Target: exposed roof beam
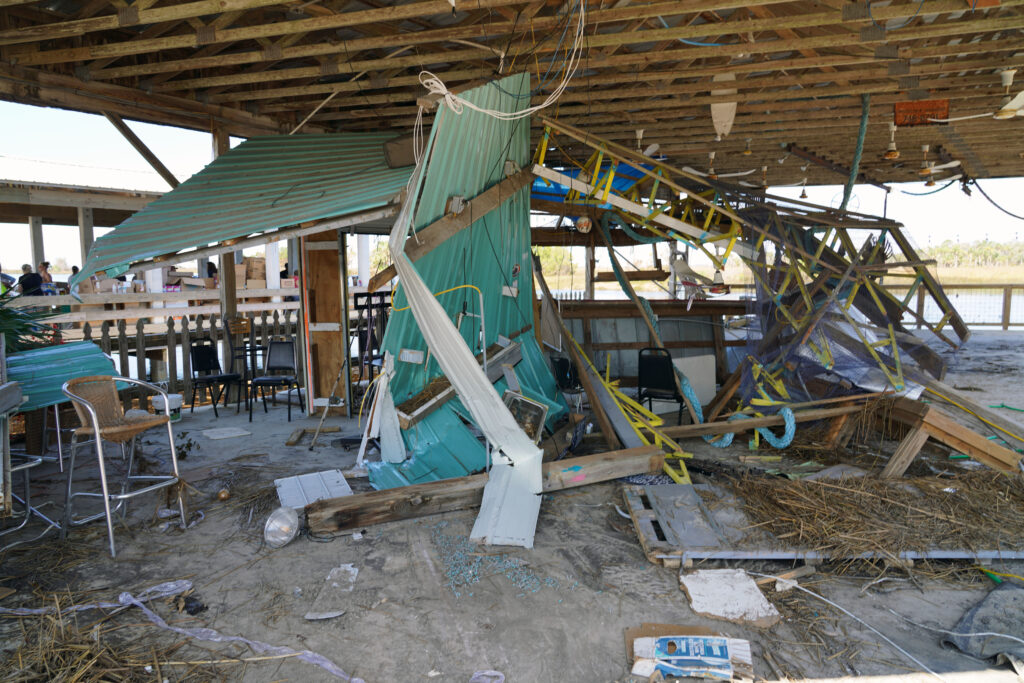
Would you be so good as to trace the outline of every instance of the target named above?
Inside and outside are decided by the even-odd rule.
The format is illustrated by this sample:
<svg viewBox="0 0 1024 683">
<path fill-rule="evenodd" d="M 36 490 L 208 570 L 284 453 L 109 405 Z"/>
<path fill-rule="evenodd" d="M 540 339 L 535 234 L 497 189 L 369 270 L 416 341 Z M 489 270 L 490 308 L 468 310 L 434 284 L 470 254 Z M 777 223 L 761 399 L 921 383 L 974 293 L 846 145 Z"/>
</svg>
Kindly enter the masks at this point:
<svg viewBox="0 0 1024 683">
<path fill-rule="evenodd" d="M 179 182 L 160 160 L 130 128 L 119 115 L 104 110 L 104 115 L 107 119 L 169 185 L 173 189 L 179 186 Z"/>
</svg>

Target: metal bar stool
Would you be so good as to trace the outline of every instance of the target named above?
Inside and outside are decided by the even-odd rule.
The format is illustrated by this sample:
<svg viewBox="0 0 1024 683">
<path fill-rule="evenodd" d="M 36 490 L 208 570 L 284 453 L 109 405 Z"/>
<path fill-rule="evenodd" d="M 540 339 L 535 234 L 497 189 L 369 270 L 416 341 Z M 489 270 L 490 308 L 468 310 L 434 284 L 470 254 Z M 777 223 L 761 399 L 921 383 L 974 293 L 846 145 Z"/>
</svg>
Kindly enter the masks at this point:
<svg viewBox="0 0 1024 683">
<path fill-rule="evenodd" d="M 65 507 L 62 539 L 70 527 L 84 524 L 105 516 L 111 557 L 116 557 L 113 527 L 113 513 L 123 509 L 130 498 L 178 484 L 180 480 L 177 458 L 170 418 L 170 406 L 166 392 L 153 384 L 125 377 L 91 376 L 70 380 L 63 385 L 63 392 L 71 399 L 82 425 L 73 433 L 67 470 Z M 173 474 L 161 475 L 132 475 L 137 436 L 146 430 L 166 424 L 172 462 Z M 73 492 L 72 485 L 77 448 L 90 443 L 94 444 L 97 454 L 102 492 Z M 164 415 L 152 415 L 144 411 L 124 411 L 115 382 L 129 383 L 143 387 L 161 395 L 164 400 Z M 111 493 L 107 475 L 103 444 L 104 440 L 119 444 L 123 459 L 127 458 L 127 468 L 118 493 Z M 104 511 L 79 518 L 74 517 L 72 507 L 74 499 L 81 496 L 99 497 L 103 499 Z M 187 519 L 182 492 L 178 490 L 178 504 L 182 522 Z M 146 484 L 133 490 L 128 489 L 133 482 Z M 130 446 L 126 457 L 126 443 Z"/>
<path fill-rule="evenodd" d="M 25 527 L 32 516 L 36 516 L 48 525 L 42 532 L 32 538 L 14 542 L 0 547 L 0 553 L 17 545 L 34 541 L 40 538 L 52 529 L 61 529 L 61 524 L 47 517 L 31 504 L 30 470 L 43 462 L 43 458 L 39 456 L 21 456 L 13 455 L 11 459 L 16 458 L 22 460 L 16 464 L 12 463 L 10 470 L 12 476 L 19 472 L 23 473 L 24 479 L 24 499 L 12 492 L 12 498 L 20 503 L 24 508 L 22 521 L 16 526 L 0 530 L 0 537 L 17 531 Z"/>
</svg>

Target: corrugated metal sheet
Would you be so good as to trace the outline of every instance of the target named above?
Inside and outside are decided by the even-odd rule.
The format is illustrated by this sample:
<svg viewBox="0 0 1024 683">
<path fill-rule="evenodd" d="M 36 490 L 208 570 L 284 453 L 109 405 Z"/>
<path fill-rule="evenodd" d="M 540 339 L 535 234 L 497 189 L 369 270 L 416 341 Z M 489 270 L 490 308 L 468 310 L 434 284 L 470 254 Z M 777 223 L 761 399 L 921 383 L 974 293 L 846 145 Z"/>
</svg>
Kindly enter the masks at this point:
<svg viewBox="0 0 1024 683">
<path fill-rule="evenodd" d="M 190 248 L 196 248 L 310 221 L 336 217 L 385 206 L 406 186 L 413 167 L 391 169 L 385 163 L 383 144 L 396 135 L 384 132 L 260 137 L 251 139 L 228 151 L 174 190 L 163 195 L 109 233 L 97 239 L 78 278 L 103 270 L 110 276 L 125 272 L 132 263 Z"/>
<path fill-rule="evenodd" d="M 9 355 L 7 359 L 9 380 L 18 382 L 27 401 L 20 406 L 19 410 L 26 411 L 58 404 L 68 400 L 61 390 L 64 383 L 70 379 L 98 375 L 116 375 L 113 363 L 94 342 L 75 342 L 20 352 Z"/>
<path fill-rule="evenodd" d="M 435 293 L 465 284 L 477 286 L 483 294 L 487 346 L 495 343 L 499 334 L 507 337 L 525 329 L 516 339 L 521 345 L 523 360 L 514 368 L 525 395 L 549 404 L 549 425 L 564 415 L 567 409 L 532 332 L 532 263 L 530 253 L 529 191 L 525 187 L 503 204 L 415 262 L 415 267 L 427 285 Z M 508 123 L 466 108 L 460 116 L 444 107 L 434 122 L 436 139 L 415 218 L 417 230 L 442 216 L 449 196 L 460 195 L 469 199 L 504 179 L 506 159 L 524 168 L 529 161 L 529 119 Z M 469 413 L 456 398 L 402 433 L 412 457 L 402 464 L 369 463 L 371 483 L 382 488 L 461 476 L 484 469 L 487 455 L 478 435 L 467 425 Z M 469 91 L 461 96 L 484 108 L 513 112 L 528 100 L 519 95 L 529 91 L 529 77 L 522 73 Z M 421 391 L 432 379 L 442 374 L 433 358 L 424 365 L 398 361 L 390 385 L 396 405 Z M 398 357 L 400 349 L 428 350 L 411 311 L 396 311 L 391 316 L 381 347 Z M 480 315 L 479 295 L 471 289 L 461 289 L 439 296 L 439 300 L 454 322 L 460 312 Z M 459 328 L 469 348 L 479 351 L 479 317 L 464 317 Z M 407 305 L 401 290 L 395 297 L 396 310 Z M 494 385 L 500 395 L 507 386 L 503 378 Z"/>
</svg>

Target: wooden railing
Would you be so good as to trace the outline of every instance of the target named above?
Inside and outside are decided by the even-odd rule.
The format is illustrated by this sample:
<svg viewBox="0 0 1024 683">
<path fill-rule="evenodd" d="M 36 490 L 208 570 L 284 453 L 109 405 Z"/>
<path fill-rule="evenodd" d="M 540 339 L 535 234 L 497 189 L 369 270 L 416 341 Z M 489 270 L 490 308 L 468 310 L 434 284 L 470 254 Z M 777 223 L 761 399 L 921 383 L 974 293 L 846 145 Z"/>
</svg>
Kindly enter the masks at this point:
<svg viewBox="0 0 1024 683">
<path fill-rule="evenodd" d="M 95 294 L 82 295 L 80 300 L 67 296 L 22 297 L 10 302 L 15 307 L 54 307 L 58 312 L 46 321 L 58 326 L 63 341 L 92 341 L 114 358 L 118 374 L 165 383 L 169 391 L 189 395 L 192 388 L 190 353 L 193 340 L 209 337 L 219 349 L 225 333 L 218 300 L 217 290 L 199 290 L 187 292 Z M 288 297 L 298 297 L 296 289 L 278 290 L 239 290 L 238 315 L 249 319 L 252 342 L 264 347 L 271 338 L 281 336 L 296 338 L 299 330 L 299 302 L 281 300 Z M 152 305 L 169 303 L 186 305 L 175 307 L 156 307 Z M 221 357 L 221 367 L 227 369 L 231 360 Z M 70 311 L 59 311 L 64 307 L 73 307 Z"/>
</svg>

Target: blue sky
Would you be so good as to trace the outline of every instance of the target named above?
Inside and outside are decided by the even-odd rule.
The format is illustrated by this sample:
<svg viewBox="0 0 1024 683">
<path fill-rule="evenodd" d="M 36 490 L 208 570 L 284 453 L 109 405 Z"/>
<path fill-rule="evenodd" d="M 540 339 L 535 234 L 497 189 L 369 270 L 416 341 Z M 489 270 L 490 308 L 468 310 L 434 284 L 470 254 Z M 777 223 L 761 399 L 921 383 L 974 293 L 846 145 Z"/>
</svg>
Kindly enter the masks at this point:
<svg viewBox="0 0 1024 683">
<path fill-rule="evenodd" d="M 102 116 L 0 102 L 0 179 L 22 180 L 159 191 L 166 191 L 169 187 Z M 977 192 L 968 198 L 955 185 L 940 193 L 923 197 L 903 194 L 902 190 L 920 192 L 925 190 L 922 182 L 895 186 L 888 203 L 888 216 L 904 223 L 914 241 L 922 247 L 949 239 L 967 241 L 987 238 L 997 241 L 1016 241 L 1024 234 L 1024 222 L 997 211 Z M 211 136 L 207 133 L 130 121 L 129 125 L 180 181 L 187 179 L 212 160 Z M 31 258 L 27 225 L 0 224 L 4 234 L 1 262 L 6 272 L 12 272 Z M 44 248 L 50 261 L 62 256 L 70 263 L 78 263 L 77 227 L 44 226 Z M 990 196 L 1014 214 L 1024 215 L 1024 181 L 1017 179 L 980 181 Z M 885 192 L 871 186 L 858 186 L 849 208 L 860 212 L 882 214 Z M 808 187 L 809 201 L 837 207 L 842 195 L 841 186 Z M 797 198 L 800 188 L 775 188 L 773 193 Z"/>
</svg>

